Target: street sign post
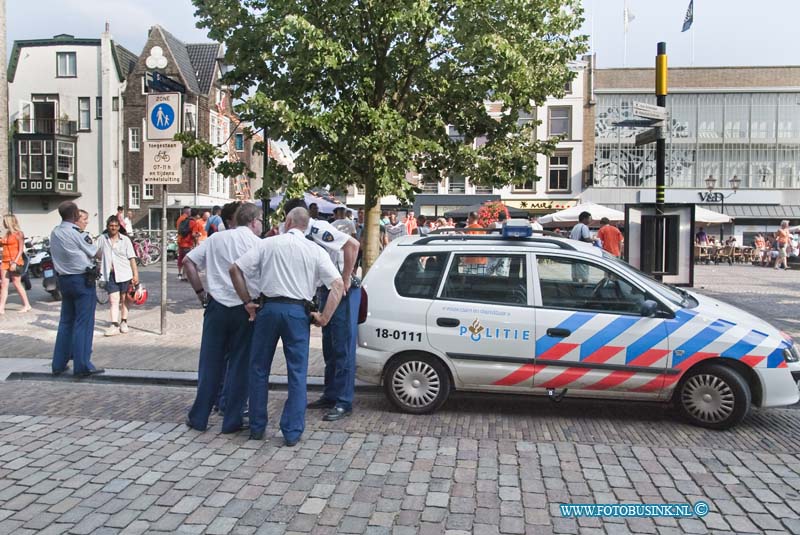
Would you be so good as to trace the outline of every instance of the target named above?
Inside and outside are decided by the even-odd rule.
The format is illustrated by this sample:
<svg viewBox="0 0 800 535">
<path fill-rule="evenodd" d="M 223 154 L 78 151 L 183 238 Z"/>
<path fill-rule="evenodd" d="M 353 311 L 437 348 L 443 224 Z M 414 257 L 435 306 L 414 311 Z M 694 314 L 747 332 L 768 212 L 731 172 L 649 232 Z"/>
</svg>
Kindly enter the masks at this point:
<svg viewBox="0 0 800 535">
<path fill-rule="evenodd" d="M 151 141 L 158 140 L 172 140 L 175 134 L 181 131 L 180 126 L 182 113 L 181 98 L 181 93 L 173 92 L 175 93 L 152 93 L 147 95 L 147 112 L 146 116 L 147 126 L 146 139 Z"/>
<path fill-rule="evenodd" d="M 180 185 L 182 181 L 182 168 L 181 164 L 182 154 L 182 143 L 175 141 L 146 141 L 144 145 L 143 158 L 144 158 L 143 173 L 143 180 L 144 184 Z"/>
<path fill-rule="evenodd" d="M 614 126 L 621 127 L 637 127 L 641 128 L 652 127 L 660 127 L 664 126 L 664 122 L 656 120 L 648 119 L 643 119 L 639 120 L 635 119 L 626 119 L 628 120 L 619 121 L 614 123 Z"/>
<path fill-rule="evenodd" d="M 638 146 L 646 145 L 657 141 L 663 138 L 663 129 L 659 127 L 656 127 L 636 135 L 635 140 L 635 145 Z"/>
<path fill-rule="evenodd" d="M 144 184 L 162 184 L 161 249 L 161 335 L 166 335 L 167 325 L 167 211 L 168 184 L 182 184 L 182 143 L 173 140 L 174 136 L 183 130 L 181 126 L 183 113 L 181 92 L 154 92 L 147 95 L 146 124 L 146 138 L 143 155 Z M 153 73 L 150 78 L 156 80 L 155 87 L 168 87 L 169 79 L 158 73 Z"/>
<path fill-rule="evenodd" d="M 667 116 L 666 108 L 659 106 L 648 104 L 643 102 L 633 101 L 633 114 L 639 117 L 656 120 L 665 120 Z"/>
</svg>

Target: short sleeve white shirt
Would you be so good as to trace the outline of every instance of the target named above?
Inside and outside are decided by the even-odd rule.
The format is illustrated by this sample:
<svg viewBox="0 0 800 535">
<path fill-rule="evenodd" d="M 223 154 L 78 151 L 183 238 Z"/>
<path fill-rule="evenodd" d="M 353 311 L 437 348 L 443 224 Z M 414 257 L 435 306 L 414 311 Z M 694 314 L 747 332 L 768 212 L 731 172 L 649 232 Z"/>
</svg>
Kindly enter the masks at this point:
<svg viewBox="0 0 800 535">
<path fill-rule="evenodd" d="M 130 281 L 133 277 L 133 273 L 130 260 L 137 257 L 132 242 L 126 235 L 119 234 L 117 240 L 113 240 L 106 234 L 102 234 L 98 239 L 98 246 L 102 251 L 102 263 L 101 267 L 103 280 L 108 281 L 113 270 L 115 281 L 119 282 Z"/>
<path fill-rule="evenodd" d="M 332 222 L 331 225 L 337 230 L 348 235 L 353 236 L 356 234 L 356 225 L 354 221 L 347 219 L 339 219 Z"/>
<path fill-rule="evenodd" d="M 570 234 L 570 238 L 574 240 L 584 241 L 591 238 L 591 234 L 587 225 L 582 223 L 577 223 L 573 228 Z"/>
<path fill-rule="evenodd" d="M 311 219 L 304 234 L 319 245 L 322 246 L 330 257 L 336 268 L 341 272 L 344 266 L 344 260 L 343 247 L 349 240 L 351 236 L 342 232 L 326 221 Z M 279 230 L 282 235 L 285 232 L 283 223 L 281 223 Z"/>
<path fill-rule="evenodd" d="M 242 272 L 246 280 L 253 282 L 259 293 L 269 297 L 283 297 L 308 301 L 312 300 L 319 286 L 324 285 L 328 288 L 341 276 L 326 251 L 311 241 L 299 229 L 292 229 L 286 233 L 265 239 L 235 262 Z"/>
<path fill-rule="evenodd" d="M 249 251 L 257 247 L 261 241 L 248 227 L 238 227 L 228 231 L 215 233 L 186 255 L 198 268 L 206 273 L 206 290 L 216 301 L 225 306 L 230 307 L 243 305 L 233 286 L 229 272 L 231 265 L 240 257 Z M 254 281 L 247 279 L 247 288 L 252 299 L 260 294 Z"/>
</svg>

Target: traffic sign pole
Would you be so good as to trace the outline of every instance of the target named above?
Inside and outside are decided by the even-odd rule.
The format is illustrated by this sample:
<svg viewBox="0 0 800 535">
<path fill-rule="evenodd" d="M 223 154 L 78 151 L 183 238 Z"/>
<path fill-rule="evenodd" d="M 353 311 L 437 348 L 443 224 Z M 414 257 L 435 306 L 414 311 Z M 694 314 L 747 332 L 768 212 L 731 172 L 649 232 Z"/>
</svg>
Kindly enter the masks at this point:
<svg viewBox="0 0 800 535">
<path fill-rule="evenodd" d="M 655 265 L 657 273 L 653 273 L 658 280 L 662 280 L 661 273 L 665 272 L 665 260 L 667 256 L 666 246 L 678 248 L 676 243 L 666 244 L 666 220 L 664 216 L 665 188 L 665 175 L 666 141 L 663 136 L 658 136 L 656 143 L 656 199 L 655 210 L 656 214 L 655 253 Z M 655 89 L 657 106 L 665 110 L 667 93 L 667 66 L 666 43 L 660 41 L 657 45 L 656 68 L 656 85 Z"/>
<path fill-rule="evenodd" d="M 162 184 L 161 253 L 161 277 L 160 334 L 167 335 L 167 232 L 168 183 L 180 184 L 182 180 L 182 144 L 173 140 L 175 134 L 181 131 L 182 105 L 182 95 L 178 92 L 161 93 L 153 91 L 147 95 L 147 118 L 146 139 L 143 154 L 144 184 Z"/>
</svg>

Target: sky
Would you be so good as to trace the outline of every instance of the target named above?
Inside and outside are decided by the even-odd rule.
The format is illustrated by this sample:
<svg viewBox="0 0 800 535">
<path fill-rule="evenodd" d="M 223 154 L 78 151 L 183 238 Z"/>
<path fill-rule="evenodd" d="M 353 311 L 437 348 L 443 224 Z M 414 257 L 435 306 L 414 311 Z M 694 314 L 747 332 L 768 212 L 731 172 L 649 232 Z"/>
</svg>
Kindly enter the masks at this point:
<svg viewBox="0 0 800 535">
<path fill-rule="evenodd" d="M 800 65 L 795 37 L 789 25 L 800 19 L 800 0 L 694 0 L 694 24 L 690 32 L 680 33 L 689 0 L 627 0 L 630 12 L 634 17 L 629 26 L 626 54 L 623 14 L 625 0 L 583 0 L 585 11 L 584 33 L 589 34 L 599 67 L 653 67 L 657 41 L 666 41 L 670 66 L 692 66 L 692 33 L 694 33 L 694 66 L 775 65 Z M 194 9 L 190 0 L 6 0 L 8 44 L 8 54 L 15 39 L 48 38 L 60 33 L 67 33 L 79 37 L 99 37 L 107 20 L 116 41 L 137 54 L 141 52 L 150 26 L 160 24 L 185 42 L 206 42 L 206 31 L 195 28 Z"/>
</svg>

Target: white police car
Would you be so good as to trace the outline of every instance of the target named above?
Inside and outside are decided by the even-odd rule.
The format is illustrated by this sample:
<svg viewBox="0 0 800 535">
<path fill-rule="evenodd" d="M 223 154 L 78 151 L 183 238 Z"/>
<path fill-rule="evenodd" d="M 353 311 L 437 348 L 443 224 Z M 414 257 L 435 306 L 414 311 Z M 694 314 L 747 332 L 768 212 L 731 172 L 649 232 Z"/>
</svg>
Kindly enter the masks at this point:
<svg viewBox="0 0 800 535">
<path fill-rule="evenodd" d="M 763 320 L 717 300 L 659 283 L 590 244 L 545 235 L 532 237 L 526 222 L 510 221 L 501 234 L 408 236 L 394 241 L 386 248 L 362 282 L 369 297 L 368 313 L 358 332 L 357 377 L 366 382 L 384 385 L 387 396 L 398 408 L 411 413 L 429 413 L 442 405 L 452 389 L 599 398 L 672 401 L 692 424 L 719 429 L 729 428 L 743 419 L 751 406 L 771 407 L 795 404 L 800 396 L 789 366 L 800 372 L 798 346 Z"/>
</svg>

